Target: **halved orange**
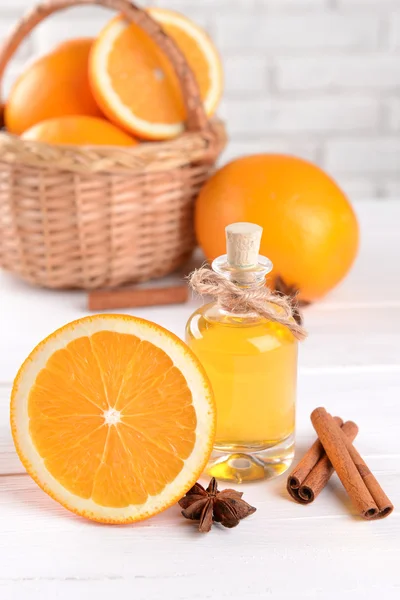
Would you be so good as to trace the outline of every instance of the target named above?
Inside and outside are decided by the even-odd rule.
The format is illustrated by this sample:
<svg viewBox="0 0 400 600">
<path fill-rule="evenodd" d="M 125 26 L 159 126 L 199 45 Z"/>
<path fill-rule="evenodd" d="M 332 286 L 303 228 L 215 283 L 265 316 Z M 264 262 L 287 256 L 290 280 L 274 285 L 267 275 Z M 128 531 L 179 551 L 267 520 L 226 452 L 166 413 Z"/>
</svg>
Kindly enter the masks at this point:
<svg viewBox="0 0 400 600">
<path fill-rule="evenodd" d="M 123 16 L 117 16 L 109 22 L 99 35 L 91 50 L 89 65 L 89 73 L 92 90 L 98 104 L 109 119 L 140 137 L 148 139 L 162 139 L 173 138 L 183 131 L 186 116 L 183 98 L 178 79 L 170 62 L 153 40 L 136 25 L 128 22 Z M 206 32 L 184 16 L 166 9 L 153 8 L 148 11 L 162 26 L 166 33 L 172 37 L 185 56 L 197 79 L 206 112 L 209 116 L 215 111 L 222 93 L 222 68 L 218 54 Z"/>
<path fill-rule="evenodd" d="M 184 343 L 162 327 L 141 319 L 122 315 L 97 315 L 69 323 L 49 336 L 37 346 L 23 364 L 14 382 L 11 400 L 11 425 L 16 449 L 27 471 L 41 488 L 66 508 L 77 514 L 96 521 L 111 523 L 126 523 L 148 518 L 178 501 L 195 482 L 203 470 L 212 449 L 215 426 L 215 408 L 210 384 L 200 363 Z"/>
</svg>

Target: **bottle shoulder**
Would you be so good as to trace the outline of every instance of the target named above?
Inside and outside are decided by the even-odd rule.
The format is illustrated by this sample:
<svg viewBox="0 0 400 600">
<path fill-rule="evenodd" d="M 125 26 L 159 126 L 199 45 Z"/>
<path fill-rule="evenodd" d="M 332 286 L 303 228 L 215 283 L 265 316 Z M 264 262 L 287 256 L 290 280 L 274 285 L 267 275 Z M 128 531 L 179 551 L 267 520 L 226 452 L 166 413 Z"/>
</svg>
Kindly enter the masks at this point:
<svg viewBox="0 0 400 600">
<path fill-rule="evenodd" d="M 192 314 L 188 321 L 186 329 L 186 340 L 191 346 L 200 342 L 215 349 L 219 346 L 223 347 L 225 352 L 233 352 L 258 353 L 265 350 L 271 350 L 282 346 L 297 345 L 297 341 L 289 330 L 284 326 L 266 319 L 256 314 L 238 315 L 222 310 L 216 302 L 212 302 L 201 307 Z"/>
</svg>

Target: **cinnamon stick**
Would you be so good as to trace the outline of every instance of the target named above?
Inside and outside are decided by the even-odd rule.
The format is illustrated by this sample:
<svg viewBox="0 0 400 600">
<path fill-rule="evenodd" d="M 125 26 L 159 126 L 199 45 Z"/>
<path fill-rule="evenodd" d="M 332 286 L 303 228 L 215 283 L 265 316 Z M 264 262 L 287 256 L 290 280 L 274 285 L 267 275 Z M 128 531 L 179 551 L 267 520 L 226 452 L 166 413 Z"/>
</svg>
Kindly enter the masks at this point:
<svg viewBox="0 0 400 600">
<path fill-rule="evenodd" d="M 108 309 L 129 308 L 150 306 L 185 303 L 188 299 L 188 285 L 175 286 L 159 288 L 125 288 L 105 290 L 95 290 L 88 293 L 88 309 L 95 311 Z"/>
<path fill-rule="evenodd" d="M 353 503 L 362 517 L 369 520 L 386 517 L 392 512 L 393 506 L 377 481 L 368 468 L 365 462 L 330 414 L 323 408 L 316 408 L 311 415 L 311 421 L 330 461 L 334 468 Z"/>
<path fill-rule="evenodd" d="M 302 504 L 308 504 L 313 502 L 328 482 L 334 470 L 332 465 L 326 454 L 321 442 L 317 439 L 293 471 L 289 476 L 287 482 L 287 489 L 292 498 L 296 501 Z M 358 428 L 356 424 L 350 421 L 345 423 L 338 417 L 333 418 L 347 437 L 351 440 L 355 438 L 358 432 Z"/>
</svg>

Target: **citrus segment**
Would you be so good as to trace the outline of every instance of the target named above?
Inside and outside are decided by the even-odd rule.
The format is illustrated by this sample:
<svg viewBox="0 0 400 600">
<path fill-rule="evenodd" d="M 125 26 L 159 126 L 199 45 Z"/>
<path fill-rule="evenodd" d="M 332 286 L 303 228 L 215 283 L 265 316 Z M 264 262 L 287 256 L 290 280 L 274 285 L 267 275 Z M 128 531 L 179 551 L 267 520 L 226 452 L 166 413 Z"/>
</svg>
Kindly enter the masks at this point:
<svg viewBox="0 0 400 600">
<path fill-rule="evenodd" d="M 143 519 L 167 507 L 184 495 L 200 474 L 212 449 L 215 413 L 210 386 L 200 364 L 183 343 L 161 327 L 132 317 L 114 315 L 104 316 L 98 315 L 69 324 L 49 337 L 36 348 L 21 368 L 13 387 L 11 410 L 12 430 L 17 450 L 25 467 L 40 486 L 62 504 L 74 512 L 98 521 L 125 522 Z"/>
<path fill-rule="evenodd" d="M 104 28 L 93 46 L 90 58 L 90 78 L 92 89 L 97 101 L 108 118 L 140 137 L 151 139 L 164 139 L 176 136 L 183 130 L 183 122 L 186 115 L 182 93 L 177 76 L 171 63 L 164 53 L 151 38 L 136 25 L 119 16 L 115 18 Z M 211 115 L 215 110 L 222 92 L 222 70 L 219 57 L 211 41 L 203 30 L 181 15 L 172 11 L 157 8 L 148 10 L 151 16 L 161 24 L 166 33 L 172 37 L 185 56 L 196 77 L 207 114 Z"/>
</svg>

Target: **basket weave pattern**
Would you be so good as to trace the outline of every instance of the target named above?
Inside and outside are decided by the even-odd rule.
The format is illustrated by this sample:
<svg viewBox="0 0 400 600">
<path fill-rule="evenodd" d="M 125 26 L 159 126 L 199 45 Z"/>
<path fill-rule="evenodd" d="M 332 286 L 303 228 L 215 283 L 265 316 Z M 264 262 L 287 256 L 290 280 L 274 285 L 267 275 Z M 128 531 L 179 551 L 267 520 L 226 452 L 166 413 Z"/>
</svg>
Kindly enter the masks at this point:
<svg viewBox="0 0 400 600">
<path fill-rule="evenodd" d="M 0 77 L 16 48 L 33 27 L 51 13 L 75 4 L 100 4 L 117 9 L 145 29 L 169 56 L 180 80 L 185 99 L 188 116 L 185 133 L 171 141 L 141 144 L 133 147 L 90 147 L 56 146 L 23 140 L 4 132 L 0 133 L 0 265 L 33 283 L 52 288 L 80 288 L 87 289 L 141 281 L 164 275 L 176 269 L 186 260 L 194 248 L 193 209 L 196 196 L 213 169 L 214 163 L 225 142 L 225 132 L 221 121 L 209 122 L 205 115 L 195 79 L 180 51 L 149 16 L 126 0 L 52 0 L 37 7 L 19 23 L 4 46 L 0 55 Z"/>
</svg>

